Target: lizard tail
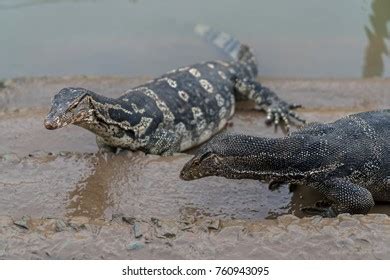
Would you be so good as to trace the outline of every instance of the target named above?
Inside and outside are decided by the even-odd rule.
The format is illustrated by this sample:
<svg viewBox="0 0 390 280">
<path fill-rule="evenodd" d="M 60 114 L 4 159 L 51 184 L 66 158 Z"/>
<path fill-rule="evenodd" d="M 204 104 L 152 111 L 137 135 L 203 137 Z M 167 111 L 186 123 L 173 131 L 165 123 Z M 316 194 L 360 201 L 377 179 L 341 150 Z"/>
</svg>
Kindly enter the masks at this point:
<svg viewBox="0 0 390 280">
<path fill-rule="evenodd" d="M 253 52 L 250 47 L 242 43 L 231 35 L 224 32 L 217 31 L 210 27 L 206 25 L 201 24 L 197 24 L 194 29 L 195 33 L 206 40 L 208 42 L 214 45 L 235 60 L 245 64 L 249 66 L 252 70 L 254 77 L 257 75 L 257 66 L 256 59 Z"/>
</svg>

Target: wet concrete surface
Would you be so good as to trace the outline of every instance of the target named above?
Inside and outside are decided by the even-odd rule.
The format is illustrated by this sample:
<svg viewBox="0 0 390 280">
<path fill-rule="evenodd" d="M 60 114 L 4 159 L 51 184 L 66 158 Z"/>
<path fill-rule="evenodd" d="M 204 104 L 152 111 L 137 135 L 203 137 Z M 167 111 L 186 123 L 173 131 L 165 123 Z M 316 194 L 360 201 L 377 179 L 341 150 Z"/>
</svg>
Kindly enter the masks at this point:
<svg viewBox="0 0 390 280">
<path fill-rule="evenodd" d="M 390 218 L 386 215 L 374 214 L 352 216 L 343 214 L 333 219 L 325 219 L 314 217 L 300 219 L 291 215 L 282 216 L 274 220 L 257 221 L 243 220 L 222 220 L 214 221 L 189 215 L 185 218 L 174 220 L 160 220 L 156 218 L 149 220 L 118 216 L 112 221 L 91 221 L 84 217 L 77 217 L 68 220 L 60 219 L 35 219 L 25 218 L 27 223 L 12 220 L 9 216 L 0 216 L 0 258 L 25 259 L 389 259 L 390 254 L 388 245 L 390 241 Z"/>
<path fill-rule="evenodd" d="M 125 151 L 115 155 L 98 153 L 93 133 L 74 126 L 48 132 L 43 126 L 43 119 L 49 108 L 51 96 L 65 86 L 81 86 L 112 97 L 118 96 L 125 90 L 148 80 L 147 78 L 98 77 L 64 77 L 60 78 L 27 78 L 5 81 L 0 95 L 0 258 L 207 258 L 390 258 L 389 236 L 390 220 L 387 215 L 373 214 L 366 216 L 343 216 L 335 219 L 307 218 L 299 219 L 285 214 L 303 215 L 299 210 L 302 205 L 309 205 L 322 198 L 317 193 L 299 185 L 292 193 L 287 185 L 271 192 L 266 184 L 252 180 L 230 180 L 214 177 L 188 182 L 181 181 L 178 177 L 181 167 L 192 155 L 183 153 L 165 157 Z M 322 80 L 262 79 L 263 83 L 279 92 L 280 96 L 289 101 L 301 103 L 306 107 L 299 112 L 309 121 L 331 121 L 351 113 L 390 107 L 390 80 Z M 262 136 L 281 137 L 283 132 L 264 125 L 265 114 L 253 110 L 253 103 L 243 102 L 238 104 L 238 110 L 227 130 Z M 390 214 L 390 205 L 382 204 L 373 208 L 372 213 Z"/>
</svg>

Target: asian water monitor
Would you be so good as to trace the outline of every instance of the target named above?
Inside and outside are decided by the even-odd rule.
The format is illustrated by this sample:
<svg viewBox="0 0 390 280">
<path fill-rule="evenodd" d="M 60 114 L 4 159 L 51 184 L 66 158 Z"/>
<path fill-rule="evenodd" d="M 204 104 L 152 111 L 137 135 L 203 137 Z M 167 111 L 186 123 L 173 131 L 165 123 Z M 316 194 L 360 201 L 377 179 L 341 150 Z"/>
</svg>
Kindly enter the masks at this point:
<svg viewBox="0 0 390 280">
<path fill-rule="evenodd" d="M 96 134 L 99 147 L 112 149 L 119 148 L 134 150 L 141 150 L 147 153 L 158 154 L 170 154 L 188 149 L 205 141 L 223 128 L 228 120 L 234 114 L 236 97 L 253 100 L 258 108 L 266 110 L 268 121 L 277 124 L 281 122 L 288 128 L 290 118 L 304 121 L 292 110 L 300 106 L 294 104 L 290 104 L 280 99 L 274 92 L 255 81 L 257 74 L 257 67 L 254 55 L 250 49 L 228 34 L 216 31 L 207 26 L 199 25 L 194 29 L 200 35 L 224 51 L 231 59 L 227 61 L 212 61 L 200 63 L 174 70 L 145 84 L 129 90 L 118 98 L 114 99 L 103 96 L 83 88 L 65 88 L 53 97 L 51 109 L 44 122 L 46 129 L 56 129 L 69 124 L 74 124 L 87 129 Z"/>
<path fill-rule="evenodd" d="M 222 176 L 227 178 L 240 179 L 245 178 L 275 182 L 283 182 L 298 183 L 312 188 L 320 192 L 328 199 L 324 202 L 317 203 L 316 207 L 307 207 L 303 209 L 307 212 L 327 216 L 333 216 L 343 212 L 365 214 L 371 209 L 375 201 L 383 201 L 390 202 L 390 110 L 382 110 L 351 115 L 328 124 L 311 124 L 283 138 L 273 139 L 242 135 L 230 135 L 226 134 L 218 135 L 200 149 L 194 158 L 186 164 L 181 173 L 181 179 L 190 180 L 208 176 Z"/>
</svg>

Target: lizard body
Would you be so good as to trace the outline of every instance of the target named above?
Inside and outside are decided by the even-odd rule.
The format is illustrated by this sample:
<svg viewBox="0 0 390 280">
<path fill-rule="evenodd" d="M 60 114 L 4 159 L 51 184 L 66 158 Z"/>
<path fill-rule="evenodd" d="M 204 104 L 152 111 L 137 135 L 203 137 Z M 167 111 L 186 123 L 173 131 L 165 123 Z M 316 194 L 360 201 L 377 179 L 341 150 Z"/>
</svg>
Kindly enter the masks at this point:
<svg viewBox="0 0 390 280">
<path fill-rule="evenodd" d="M 372 207 L 375 201 L 383 201 L 390 202 L 390 110 L 383 110 L 356 114 L 345 117 L 333 123 L 323 124 L 316 123 L 308 125 L 284 138 L 273 139 L 242 135 L 218 135 L 200 149 L 197 155 L 185 165 L 181 173 L 181 179 L 190 180 L 213 175 L 229 178 L 241 179 L 245 178 L 275 182 L 298 183 L 312 188 L 323 194 L 327 199 L 327 203 L 318 203 L 316 207 L 308 207 L 303 210 L 307 212 L 327 216 L 333 216 L 345 212 L 366 214 Z"/>
<path fill-rule="evenodd" d="M 188 149 L 202 143 L 224 128 L 227 121 L 234 113 L 236 98 L 244 98 L 253 100 L 259 108 L 267 110 L 267 120 L 276 123 L 284 122 L 288 129 L 290 117 L 303 121 L 293 110 L 300 106 L 287 103 L 279 99 L 276 94 L 256 81 L 257 69 L 255 58 L 250 48 L 242 44 L 228 34 L 215 31 L 207 26 L 197 25 L 196 32 L 221 49 L 231 57 L 231 61 L 212 61 L 200 63 L 174 70 L 145 84 L 129 90 L 117 99 L 105 97 L 83 88 L 64 88 L 54 96 L 51 109 L 46 118 L 44 124 L 47 129 L 56 129 L 69 124 L 74 124 L 89 130 L 97 135 L 97 143 L 100 148 L 112 150 L 119 148 L 134 150 L 141 150 L 147 153 L 167 155 Z"/>
</svg>

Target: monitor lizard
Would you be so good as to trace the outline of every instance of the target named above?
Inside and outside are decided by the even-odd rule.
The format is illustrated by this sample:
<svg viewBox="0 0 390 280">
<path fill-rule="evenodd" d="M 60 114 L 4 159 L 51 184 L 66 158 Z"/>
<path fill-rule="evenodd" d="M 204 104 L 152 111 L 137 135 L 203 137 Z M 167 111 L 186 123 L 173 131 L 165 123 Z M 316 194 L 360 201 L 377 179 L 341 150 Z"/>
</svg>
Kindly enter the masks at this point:
<svg viewBox="0 0 390 280">
<path fill-rule="evenodd" d="M 226 33 L 216 31 L 206 25 L 197 25 L 195 29 L 197 33 L 229 55 L 231 59 L 227 61 L 209 61 L 173 70 L 145 84 L 126 91 L 120 98 L 109 98 L 86 89 L 70 87 L 62 89 L 53 97 L 50 111 L 44 121 L 45 128 L 52 130 L 72 124 L 82 127 L 96 134 L 96 140 L 100 149 L 114 151 L 118 148 L 133 150 L 140 150 L 146 153 L 168 155 L 186 150 L 202 143 L 224 128 L 228 120 L 234 114 L 236 98 L 253 100 L 258 108 L 267 111 L 267 121 L 277 125 L 283 123 L 288 130 L 290 118 L 305 122 L 293 110 L 301 106 L 294 104 L 290 104 L 280 99 L 273 91 L 256 81 L 257 71 L 257 66 L 255 58 L 250 48 Z"/>
<path fill-rule="evenodd" d="M 185 180 L 192 180 L 208 176 L 219 176 L 235 179 L 251 179 L 271 181 L 273 185 L 282 182 L 297 183 L 317 190 L 326 197 L 326 201 L 319 202 L 313 207 L 306 207 L 302 209 L 308 213 L 331 217 L 340 213 L 365 214 L 373 207 L 375 201 L 381 201 L 390 202 L 390 110 L 381 110 L 350 115 L 328 124 L 313 123 L 306 126 L 285 137 L 276 139 L 244 135 L 222 134 L 215 137 L 202 147 L 195 156 L 183 167 L 180 177 Z"/>
</svg>

